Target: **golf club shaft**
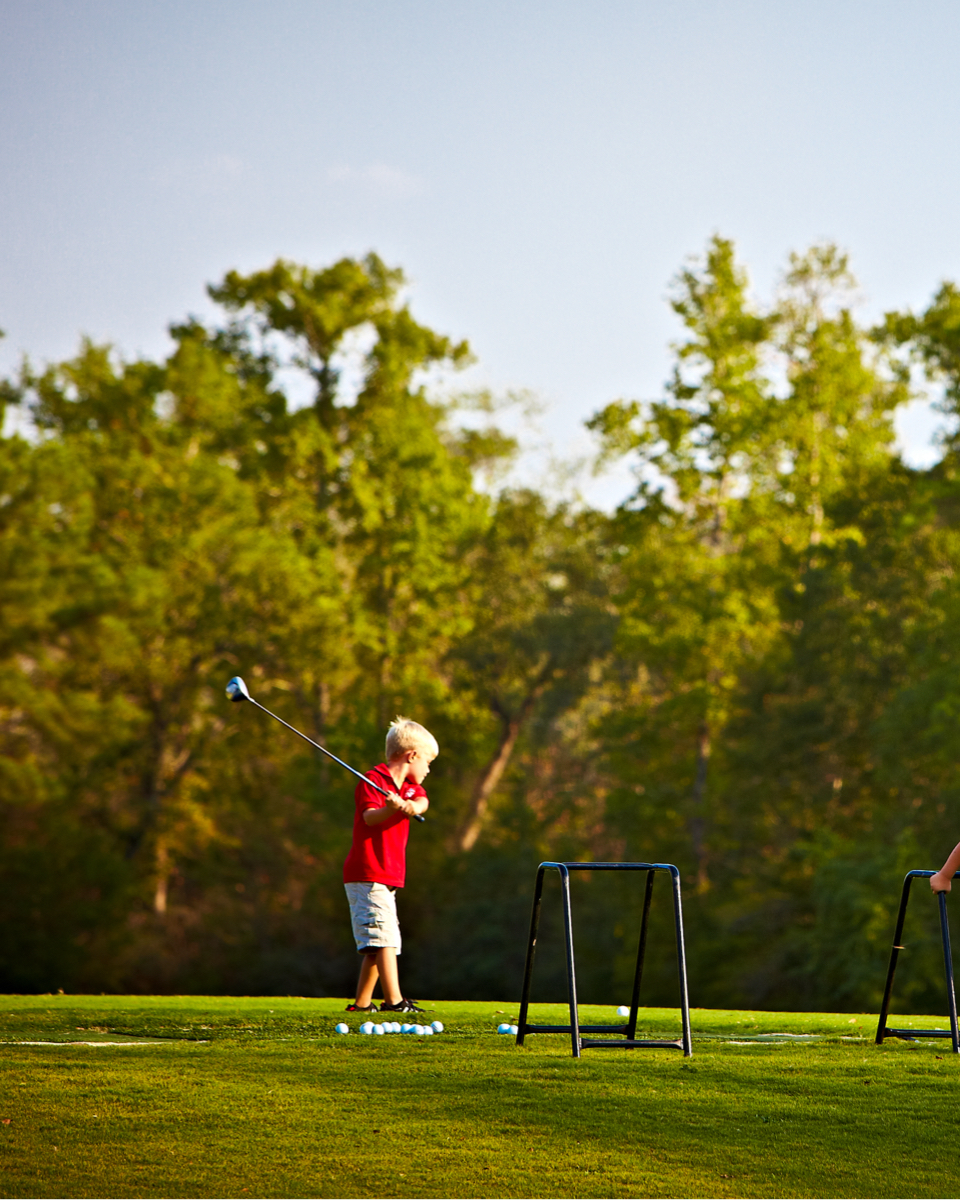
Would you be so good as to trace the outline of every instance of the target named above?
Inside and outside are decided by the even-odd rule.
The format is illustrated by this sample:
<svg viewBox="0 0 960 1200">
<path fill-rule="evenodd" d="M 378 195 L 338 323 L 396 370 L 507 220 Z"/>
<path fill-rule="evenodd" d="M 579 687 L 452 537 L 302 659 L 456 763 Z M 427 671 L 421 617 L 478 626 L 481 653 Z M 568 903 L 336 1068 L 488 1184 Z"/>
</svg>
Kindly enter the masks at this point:
<svg viewBox="0 0 960 1200">
<path fill-rule="evenodd" d="M 346 763 L 324 747 L 281 718 L 252 697 L 247 695 L 249 701 L 328 757 L 354 775 L 383 796 L 389 798 L 392 794 Z M 424 823 L 424 817 L 419 814 L 412 814 L 417 821 Z"/>
</svg>

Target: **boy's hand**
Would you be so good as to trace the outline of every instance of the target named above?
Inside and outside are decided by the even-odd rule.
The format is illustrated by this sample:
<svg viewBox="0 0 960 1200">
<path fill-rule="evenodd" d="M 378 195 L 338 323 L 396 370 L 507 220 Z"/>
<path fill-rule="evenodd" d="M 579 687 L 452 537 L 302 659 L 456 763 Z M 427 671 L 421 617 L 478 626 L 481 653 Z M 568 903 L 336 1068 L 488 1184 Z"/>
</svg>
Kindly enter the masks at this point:
<svg viewBox="0 0 960 1200">
<path fill-rule="evenodd" d="M 952 887 L 952 876 L 947 876 L 941 871 L 930 877 L 930 885 L 931 889 L 934 893 L 943 892 L 950 892 Z"/>
<path fill-rule="evenodd" d="M 385 806 L 401 812 L 408 816 L 413 816 L 416 810 L 411 802 L 405 800 L 398 794 L 393 794 L 385 797 Z"/>
</svg>

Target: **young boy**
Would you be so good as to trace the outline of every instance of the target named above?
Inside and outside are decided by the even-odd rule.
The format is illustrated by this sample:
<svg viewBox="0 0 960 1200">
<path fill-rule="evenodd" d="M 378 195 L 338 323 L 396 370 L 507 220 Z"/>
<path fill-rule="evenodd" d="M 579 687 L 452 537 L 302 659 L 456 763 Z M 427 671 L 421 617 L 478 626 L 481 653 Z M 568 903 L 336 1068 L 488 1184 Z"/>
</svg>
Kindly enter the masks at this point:
<svg viewBox="0 0 960 1200">
<path fill-rule="evenodd" d="M 943 891 L 950 892 L 954 874 L 960 867 L 960 843 L 950 853 L 942 869 L 930 878 L 930 885 L 933 892 Z"/>
<path fill-rule="evenodd" d="M 402 948 L 396 909 L 396 890 L 405 886 L 405 852 L 411 816 L 424 813 L 430 805 L 422 783 L 439 751 L 436 740 L 421 724 L 399 717 L 390 725 L 386 738 L 386 762 L 367 772 L 368 778 L 392 794 L 387 798 L 363 782 L 357 784 L 352 846 L 344 866 L 344 880 L 358 953 L 363 956 L 355 1002 L 347 1006 L 347 1011 L 376 1012 L 378 1007 L 372 1001 L 374 987 L 379 979 L 383 995 L 382 1012 L 419 1012 L 424 1011 L 402 996 L 398 980 L 397 958 Z"/>
</svg>

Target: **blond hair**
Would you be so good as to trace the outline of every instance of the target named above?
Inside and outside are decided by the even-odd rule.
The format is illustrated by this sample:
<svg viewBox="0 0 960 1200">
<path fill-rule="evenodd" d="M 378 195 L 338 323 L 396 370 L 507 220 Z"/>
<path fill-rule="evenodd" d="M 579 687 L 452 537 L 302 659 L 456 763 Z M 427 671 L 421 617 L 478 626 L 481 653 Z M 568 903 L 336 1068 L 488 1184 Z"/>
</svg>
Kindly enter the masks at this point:
<svg viewBox="0 0 960 1200">
<path fill-rule="evenodd" d="M 386 736 L 386 758 L 388 763 L 408 751 L 422 752 L 429 757 L 436 757 L 439 752 L 438 743 L 425 727 L 412 720 L 399 716 L 391 723 Z"/>
</svg>

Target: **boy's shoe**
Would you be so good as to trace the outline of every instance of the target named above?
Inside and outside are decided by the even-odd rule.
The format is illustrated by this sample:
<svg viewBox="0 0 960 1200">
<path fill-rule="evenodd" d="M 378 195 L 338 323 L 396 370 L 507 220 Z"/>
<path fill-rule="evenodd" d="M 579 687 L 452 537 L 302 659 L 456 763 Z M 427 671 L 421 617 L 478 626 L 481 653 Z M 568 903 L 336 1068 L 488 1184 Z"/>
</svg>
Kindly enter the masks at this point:
<svg viewBox="0 0 960 1200">
<path fill-rule="evenodd" d="M 405 998 L 396 1004 L 391 1004 L 384 1002 L 381 1005 L 381 1012 L 396 1012 L 403 1013 L 416 1012 L 418 1013 L 426 1011 L 415 1003 Z"/>
<path fill-rule="evenodd" d="M 376 1004 L 372 1003 L 367 1006 L 358 1006 L 355 1002 L 347 1006 L 345 1011 L 350 1012 L 355 1012 L 376 1013 L 378 1009 Z"/>
</svg>

